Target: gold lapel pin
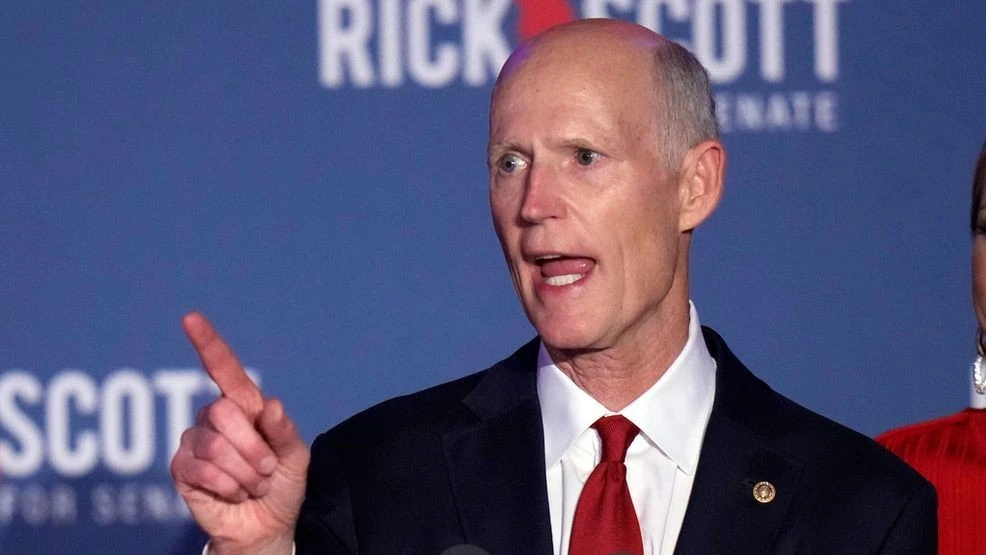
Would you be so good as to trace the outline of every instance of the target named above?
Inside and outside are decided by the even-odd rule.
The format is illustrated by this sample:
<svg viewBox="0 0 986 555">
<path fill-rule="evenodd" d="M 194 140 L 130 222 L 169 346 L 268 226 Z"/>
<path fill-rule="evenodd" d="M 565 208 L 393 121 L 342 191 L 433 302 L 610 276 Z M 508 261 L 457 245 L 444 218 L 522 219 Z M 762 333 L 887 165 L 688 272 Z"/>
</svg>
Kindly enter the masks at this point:
<svg viewBox="0 0 986 555">
<path fill-rule="evenodd" d="M 761 481 L 754 485 L 752 492 L 755 500 L 760 503 L 765 504 L 772 502 L 776 496 L 776 489 L 774 485 L 766 481 Z"/>
</svg>

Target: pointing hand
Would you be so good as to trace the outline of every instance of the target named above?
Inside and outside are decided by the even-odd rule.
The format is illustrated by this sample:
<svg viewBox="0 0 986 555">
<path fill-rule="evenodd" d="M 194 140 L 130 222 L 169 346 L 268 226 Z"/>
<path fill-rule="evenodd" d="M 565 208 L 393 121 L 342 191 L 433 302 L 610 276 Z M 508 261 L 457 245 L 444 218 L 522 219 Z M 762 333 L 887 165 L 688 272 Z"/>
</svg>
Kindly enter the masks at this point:
<svg viewBox="0 0 986 555">
<path fill-rule="evenodd" d="M 171 473 L 196 522 L 211 538 L 210 553 L 291 553 L 294 530 L 304 496 L 307 470 L 310 456 L 307 447 L 279 400 L 263 397 L 261 391 L 249 378 L 232 350 L 201 314 L 193 312 L 183 318 L 183 327 L 210 377 L 219 387 L 222 395 L 199 412 L 194 426 L 184 432 L 178 449 L 171 462 Z"/>
</svg>

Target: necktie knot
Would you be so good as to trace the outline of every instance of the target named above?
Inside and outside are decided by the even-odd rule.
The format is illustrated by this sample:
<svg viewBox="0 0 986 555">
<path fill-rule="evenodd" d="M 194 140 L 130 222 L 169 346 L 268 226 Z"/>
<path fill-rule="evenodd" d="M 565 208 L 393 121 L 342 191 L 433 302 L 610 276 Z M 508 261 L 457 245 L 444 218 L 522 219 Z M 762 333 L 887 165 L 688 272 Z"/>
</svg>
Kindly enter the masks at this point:
<svg viewBox="0 0 986 555">
<path fill-rule="evenodd" d="M 621 415 L 614 415 L 600 418 L 593 425 L 600 435 L 602 446 L 601 462 L 624 462 L 630 444 L 639 432 L 638 427 Z"/>
<path fill-rule="evenodd" d="M 639 432 L 638 428 L 623 416 L 616 415 L 598 419 L 593 425 L 600 435 L 602 442 L 602 455 L 600 461 L 589 475 L 580 495 L 574 516 L 568 555 L 603 555 L 616 554 L 643 555 L 642 535 L 626 479 L 627 470 L 624 461 L 629 445 Z"/>
</svg>

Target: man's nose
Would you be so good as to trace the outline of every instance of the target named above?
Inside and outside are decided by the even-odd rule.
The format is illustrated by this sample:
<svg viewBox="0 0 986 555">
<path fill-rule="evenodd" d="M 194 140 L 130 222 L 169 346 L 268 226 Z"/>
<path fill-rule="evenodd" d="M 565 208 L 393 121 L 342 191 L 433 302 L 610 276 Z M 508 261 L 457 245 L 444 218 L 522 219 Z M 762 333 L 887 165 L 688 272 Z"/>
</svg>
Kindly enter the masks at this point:
<svg viewBox="0 0 986 555">
<path fill-rule="evenodd" d="M 528 172 L 520 214 L 521 219 L 530 223 L 538 223 L 548 219 L 564 217 L 565 211 L 565 204 L 561 194 L 559 177 L 551 167 L 534 163 Z"/>
</svg>

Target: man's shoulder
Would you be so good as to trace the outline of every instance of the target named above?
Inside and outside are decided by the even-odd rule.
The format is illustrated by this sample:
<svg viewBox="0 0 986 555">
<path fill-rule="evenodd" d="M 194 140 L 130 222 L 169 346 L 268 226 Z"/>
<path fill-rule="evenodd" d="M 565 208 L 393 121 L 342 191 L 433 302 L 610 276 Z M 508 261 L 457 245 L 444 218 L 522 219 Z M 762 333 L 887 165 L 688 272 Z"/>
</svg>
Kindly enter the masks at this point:
<svg viewBox="0 0 986 555">
<path fill-rule="evenodd" d="M 914 552 L 910 545 L 933 546 L 936 497 L 933 487 L 913 469 L 870 438 L 789 399 L 752 374 L 711 330 L 706 330 L 706 343 L 717 362 L 716 395 L 692 495 L 707 507 L 719 502 L 720 492 L 729 489 L 739 474 L 746 488 L 765 480 L 776 488 L 777 501 L 772 504 L 783 508 L 787 524 L 774 545 L 780 552 L 806 542 L 819 547 L 819 552 L 844 552 L 851 546 L 863 551 Z"/>
<path fill-rule="evenodd" d="M 803 462 L 808 472 L 839 477 L 840 484 L 849 485 L 853 479 L 869 484 L 872 488 L 889 492 L 889 488 L 896 488 L 901 494 L 909 495 L 915 487 L 925 484 L 923 477 L 903 461 L 870 437 L 803 406 L 775 392 L 779 399 L 778 403 L 780 422 L 774 433 L 776 444 Z"/>
<path fill-rule="evenodd" d="M 809 523 L 803 533 L 815 533 L 821 530 L 840 530 L 855 545 L 882 545 L 887 552 L 914 552 L 915 546 L 923 545 L 929 550 L 934 543 L 937 497 L 934 487 L 917 471 L 871 438 L 802 406 L 778 394 L 779 416 L 785 421 L 775 428 L 773 445 L 800 464 L 800 476 L 794 491 L 798 492 L 789 509 L 793 521 Z M 848 545 L 843 541 L 835 552 Z"/>
<path fill-rule="evenodd" d="M 712 332 L 710 349 L 720 351 L 714 355 L 720 362 L 720 371 L 717 381 L 717 408 L 728 413 L 728 417 L 740 423 L 750 431 L 752 438 L 801 466 L 806 473 L 820 479 L 827 477 L 845 486 L 867 483 L 871 487 L 897 488 L 903 493 L 925 484 L 924 479 L 905 463 L 871 438 L 798 403 L 776 391 L 746 368 L 728 349 L 720 337 Z"/>
<path fill-rule="evenodd" d="M 517 387 L 517 374 L 527 374 L 532 385 L 537 342 L 533 341 L 521 347 L 510 356 L 485 369 L 412 393 L 388 399 L 353 415 L 322 434 L 316 442 L 331 438 L 333 442 L 358 443 L 367 446 L 372 443 L 389 449 L 395 446 L 412 446 L 426 437 L 433 438 L 449 431 L 475 425 L 482 417 L 482 399 L 499 397 L 522 398 L 524 386 Z M 473 397 L 482 396 L 480 401 L 473 402 Z M 529 387 L 532 394 L 536 391 Z"/>
<path fill-rule="evenodd" d="M 405 430 L 409 428 L 448 421 L 450 417 L 461 412 L 462 399 L 481 382 L 490 369 L 486 368 L 468 375 L 415 392 L 391 398 L 376 404 L 353 415 L 337 425 L 332 429 L 341 431 L 371 429 L 378 430 L 397 427 Z"/>
</svg>

